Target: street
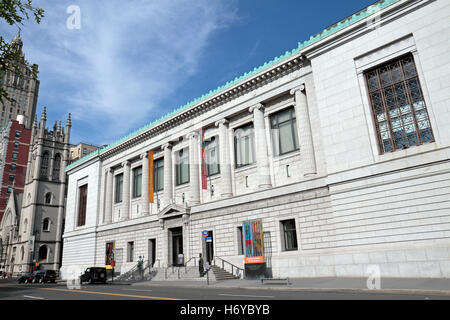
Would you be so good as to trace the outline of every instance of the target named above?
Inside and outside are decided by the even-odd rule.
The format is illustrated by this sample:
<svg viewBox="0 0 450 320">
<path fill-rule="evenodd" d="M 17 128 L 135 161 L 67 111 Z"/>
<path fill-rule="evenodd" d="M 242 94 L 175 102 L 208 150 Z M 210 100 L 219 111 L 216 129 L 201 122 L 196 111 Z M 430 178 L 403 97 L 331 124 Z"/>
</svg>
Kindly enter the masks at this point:
<svg viewBox="0 0 450 320">
<path fill-rule="evenodd" d="M 51 284 L 18 284 L 12 281 L 1 281 L 0 286 L 0 300 L 145 300 L 164 301 L 187 300 L 213 300 L 218 301 L 222 300 L 255 301 L 292 300 L 449 300 L 450 296 L 437 295 L 380 293 L 329 291 L 283 290 L 276 290 L 254 289 L 250 290 L 235 288 L 193 288 L 166 286 L 136 286 L 120 284 L 94 285 L 83 284 L 80 290 L 68 289 L 65 283 Z"/>
</svg>

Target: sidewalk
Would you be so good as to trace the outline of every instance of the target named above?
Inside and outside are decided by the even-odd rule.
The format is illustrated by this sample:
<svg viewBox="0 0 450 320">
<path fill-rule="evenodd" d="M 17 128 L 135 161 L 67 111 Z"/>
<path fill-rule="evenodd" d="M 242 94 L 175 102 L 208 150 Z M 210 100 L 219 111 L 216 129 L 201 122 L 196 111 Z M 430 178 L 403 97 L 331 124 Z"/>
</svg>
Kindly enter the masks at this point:
<svg viewBox="0 0 450 320">
<path fill-rule="evenodd" d="M 450 279 L 435 279 L 413 278 L 381 278 L 381 288 L 378 290 L 369 290 L 367 287 L 367 278 L 304 278 L 302 279 L 294 278 L 289 280 L 291 284 L 271 283 L 269 282 L 262 284 L 260 280 L 232 280 L 216 282 L 212 282 L 208 285 L 206 281 L 169 281 L 148 281 L 130 284 L 134 286 L 163 286 L 180 287 L 203 288 L 228 288 L 251 289 L 282 290 L 313 291 L 320 291 L 373 292 L 388 293 L 433 294 L 446 295 L 450 296 Z"/>
</svg>

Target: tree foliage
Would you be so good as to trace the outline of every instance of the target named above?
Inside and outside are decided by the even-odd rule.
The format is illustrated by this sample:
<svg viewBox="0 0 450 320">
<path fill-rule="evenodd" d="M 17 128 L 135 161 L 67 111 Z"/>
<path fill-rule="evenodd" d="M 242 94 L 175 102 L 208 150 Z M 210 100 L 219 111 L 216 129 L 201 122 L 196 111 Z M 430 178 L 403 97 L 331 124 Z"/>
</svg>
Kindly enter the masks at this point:
<svg viewBox="0 0 450 320">
<path fill-rule="evenodd" d="M 44 11 L 42 8 L 34 7 L 32 4 L 32 0 L 0 0 L 0 20 L 4 20 L 8 24 L 17 28 L 19 35 L 24 22 L 30 19 L 31 17 L 39 24 L 44 16 Z M 32 70 L 33 76 L 37 77 L 37 70 L 31 68 L 27 61 L 23 58 L 20 46 L 14 43 L 10 43 L 0 34 L 0 78 L 2 78 L 5 73 L 10 72 L 23 76 L 24 66 Z M 0 103 L 2 103 L 4 99 L 11 100 L 7 93 L 6 88 L 2 85 L 0 88 Z"/>
</svg>

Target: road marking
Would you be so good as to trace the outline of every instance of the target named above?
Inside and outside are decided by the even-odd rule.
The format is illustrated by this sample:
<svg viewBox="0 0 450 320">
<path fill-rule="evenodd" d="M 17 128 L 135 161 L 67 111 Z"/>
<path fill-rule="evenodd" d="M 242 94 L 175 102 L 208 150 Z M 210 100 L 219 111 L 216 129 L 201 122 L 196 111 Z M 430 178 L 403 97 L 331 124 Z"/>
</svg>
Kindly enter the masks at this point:
<svg viewBox="0 0 450 320">
<path fill-rule="evenodd" d="M 25 298 L 36 299 L 43 300 L 46 298 L 40 297 L 36 297 L 32 296 L 24 295 Z"/>
<path fill-rule="evenodd" d="M 248 295 L 242 295 L 226 294 L 219 294 L 220 296 L 224 296 L 241 297 L 245 297 L 262 298 L 274 298 L 274 296 L 264 296 Z"/>
<path fill-rule="evenodd" d="M 122 289 L 125 291 L 138 291 L 147 292 L 151 292 L 154 290 L 139 289 Z"/>
<path fill-rule="evenodd" d="M 63 292 L 80 293 L 94 294 L 101 295 L 105 295 L 116 296 L 127 297 L 143 299 L 167 300 L 184 300 L 186 299 L 169 298 L 163 297 L 143 296 L 138 295 L 120 294 L 118 293 L 100 292 L 91 291 L 79 290 L 61 289 L 53 288 L 37 288 L 42 290 L 59 291 Z"/>
</svg>

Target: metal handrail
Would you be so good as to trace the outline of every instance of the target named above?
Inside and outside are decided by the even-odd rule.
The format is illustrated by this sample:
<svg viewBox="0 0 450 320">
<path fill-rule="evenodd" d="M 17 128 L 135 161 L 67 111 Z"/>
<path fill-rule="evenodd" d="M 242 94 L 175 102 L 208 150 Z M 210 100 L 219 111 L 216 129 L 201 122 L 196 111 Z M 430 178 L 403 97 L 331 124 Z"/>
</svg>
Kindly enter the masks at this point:
<svg viewBox="0 0 450 320">
<path fill-rule="evenodd" d="M 245 269 L 243 269 L 234 265 L 231 263 L 219 257 L 215 256 L 214 255 L 213 261 L 213 265 L 217 266 L 216 261 L 214 260 L 219 259 L 222 263 L 222 269 L 224 269 L 225 271 L 224 265 L 225 267 L 225 263 L 231 266 L 231 272 L 234 276 L 234 269 L 236 269 L 242 271 L 242 274 L 245 279 Z"/>
<path fill-rule="evenodd" d="M 194 261 L 194 266 L 196 266 L 196 257 L 193 257 L 189 259 L 184 265 L 185 269 L 185 273 L 187 273 L 187 267 L 188 263 L 192 261 L 193 259 Z"/>
</svg>

